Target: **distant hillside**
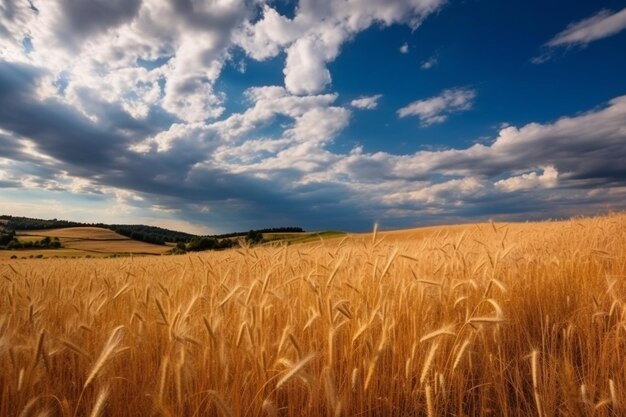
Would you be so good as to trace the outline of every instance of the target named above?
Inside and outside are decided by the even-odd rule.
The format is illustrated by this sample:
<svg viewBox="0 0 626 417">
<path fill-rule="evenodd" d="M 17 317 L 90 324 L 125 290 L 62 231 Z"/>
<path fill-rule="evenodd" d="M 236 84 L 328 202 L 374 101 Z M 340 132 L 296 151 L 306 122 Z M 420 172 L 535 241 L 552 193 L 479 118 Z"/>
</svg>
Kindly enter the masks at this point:
<svg viewBox="0 0 626 417">
<path fill-rule="evenodd" d="M 21 230 L 16 233 L 19 237 L 26 236 L 53 237 L 68 239 L 73 241 L 80 240 L 105 241 L 132 240 L 127 237 L 117 233 L 107 228 L 82 226 L 80 227 L 75 227 L 48 229 Z"/>
<path fill-rule="evenodd" d="M 119 234 L 135 240 L 162 245 L 169 241 L 175 243 L 182 242 L 187 243 L 197 236 L 192 234 L 166 229 L 160 227 L 143 225 L 123 225 L 96 223 L 85 223 L 54 219 L 48 220 L 14 216 L 0 215 L 0 222 L 6 233 L 11 231 L 26 230 L 37 230 L 58 228 L 79 227 L 97 227 L 111 230 Z"/>
<path fill-rule="evenodd" d="M 202 236 L 183 232 L 170 230 L 155 226 L 139 225 L 129 225 L 94 223 L 85 223 L 54 219 L 47 220 L 16 216 L 0 215 L 0 242 L 4 237 L 10 241 L 9 235 L 16 231 L 23 230 L 37 230 L 58 228 L 79 227 L 94 227 L 105 228 L 132 239 L 144 242 L 164 245 L 166 242 L 177 243 L 189 243 L 193 240 Z M 303 228 L 295 227 L 281 227 L 256 230 L 251 232 L 263 233 L 297 233 L 304 232 Z M 218 239 L 248 236 L 250 232 L 237 232 L 225 234 L 205 236 Z"/>
<path fill-rule="evenodd" d="M 16 233 L 17 239 L 23 241 L 40 238 L 49 239 L 56 239 L 61 243 L 62 251 L 70 250 L 84 254 L 99 255 L 128 254 L 133 254 L 156 255 L 162 254 L 170 250 L 169 246 L 160 245 L 134 240 L 115 232 L 109 228 L 89 227 L 83 226 L 79 227 L 60 228 L 52 229 L 22 230 Z"/>
</svg>

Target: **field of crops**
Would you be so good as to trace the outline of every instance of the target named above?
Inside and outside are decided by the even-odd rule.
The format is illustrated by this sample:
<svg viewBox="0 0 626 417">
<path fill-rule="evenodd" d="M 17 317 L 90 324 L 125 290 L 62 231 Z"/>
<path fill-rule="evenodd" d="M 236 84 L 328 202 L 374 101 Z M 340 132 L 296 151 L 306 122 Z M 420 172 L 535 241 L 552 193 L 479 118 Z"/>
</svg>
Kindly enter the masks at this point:
<svg viewBox="0 0 626 417">
<path fill-rule="evenodd" d="M 41 230 L 30 230 L 18 231 L 17 236 L 19 241 L 38 241 L 46 237 L 53 238 L 59 238 L 63 248 L 55 249 L 38 249 L 0 250 L 0 262 L 7 261 L 13 257 L 18 258 L 32 258 L 36 257 L 45 258 L 108 257 L 114 255 L 161 255 L 172 248 L 168 246 L 158 245 L 134 240 L 107 229 L 95 227 L 70 227 Z"/>
<path fill-rule="evenodd" d="M 366 416 L 626 416 L 626 214 L 613 215 L 560 222 L 509 224 L 484 224 L 358 235 L 288 246 L 280 245 L 154 258 L 52 260 L 21 260 L 0 264 L 0 416 L 8 416 Z"/>
</svg>

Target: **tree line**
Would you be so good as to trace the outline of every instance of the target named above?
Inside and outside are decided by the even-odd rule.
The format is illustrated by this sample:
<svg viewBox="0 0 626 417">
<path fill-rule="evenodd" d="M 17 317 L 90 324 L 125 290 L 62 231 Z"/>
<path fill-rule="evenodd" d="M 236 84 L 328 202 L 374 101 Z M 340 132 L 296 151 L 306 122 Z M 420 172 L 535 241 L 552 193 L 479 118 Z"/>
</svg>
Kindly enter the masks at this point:
<svg viewBox="0 0 626 417">
<path fill-rule="evenodd" d="M 239 246 L 242 238 L 250 245 L 259 244 L 264 242 L 263 233 L 259 230 L 250 230 L 249 232 L 234 234 L 226 237 L 207 236 L 198 236 L 187 243 L 181 242 L 177 243 L 176 247 L 169 252 L 173 254 L 180 254 L 190 252 L 209 250 L 221 250 Z"/>
<path fill-rule="evenodd" d="M 56 237 L 45 237 L 40 240 L 36 240 L 18 241 L 15 237 L 3 246 L 7 249 L 57 249 L 62 247 L 60 240 Z"/>
</svg>

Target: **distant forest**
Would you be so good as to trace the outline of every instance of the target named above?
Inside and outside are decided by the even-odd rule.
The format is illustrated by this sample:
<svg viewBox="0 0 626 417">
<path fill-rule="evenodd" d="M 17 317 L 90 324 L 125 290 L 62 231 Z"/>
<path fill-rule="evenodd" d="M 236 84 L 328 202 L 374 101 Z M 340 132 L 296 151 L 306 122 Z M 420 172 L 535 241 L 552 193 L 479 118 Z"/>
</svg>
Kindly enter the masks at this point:
<svg viewBox="0 0 626 417">
<path fill-rule="evenodd" d="M 187 244 L 202 237 L 220 239 L 249 236 L 252 231 L 257 234 L 268 233 L 295 233 L 304 232 L 303 228 L 295 227 L 291 227 L 269 228 L 244 232 L 231 233 L 218 235 L 202 236 L 166 229 L 160 227 L 143 225 L 122 225 L 98 223 L 85 223 L 54 219 L 48 220 L 5 215 L 0 215 L 0 246 L 4 240 L 11 241 L 15 231 L 22 230 L 28 230 L 47 229 L 71 227 L 97 227 L 109 229 L 117 233 L 135 240 L 162 245 L 167 242 L 174 243 L 182 243 Z"/>
<path fill-rule="evenodd" d="M 218 238 L 224 238 L 241 237 L 250 235 L 250 232 L 254 232 L 258 234 L 269 233 L 302 233 L 306 231 L 302 228 L 296 227 L 278 227 L 280 228 L 275 228 L 257 229 L 245 232 L 238 232 L 225 234 L 213 235 L 209 237 Z"/>
</svg>

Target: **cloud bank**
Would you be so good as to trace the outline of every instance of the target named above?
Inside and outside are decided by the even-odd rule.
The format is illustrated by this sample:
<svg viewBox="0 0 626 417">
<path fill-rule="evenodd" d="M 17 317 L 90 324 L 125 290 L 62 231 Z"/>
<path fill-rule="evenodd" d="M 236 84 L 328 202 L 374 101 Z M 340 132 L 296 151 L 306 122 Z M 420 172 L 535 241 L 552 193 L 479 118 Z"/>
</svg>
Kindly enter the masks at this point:
<svg viewBox="0 0 626 417">
<path fill-rule="evenodd" d="M 372 25 L 404 24 L 414 29 L 444 5 L 440 0 L 300 1 L 292 14 L 282 14 L 268 2 L 227 0 L 162 2 L 157 0 L 96 2 L 63 0 L 22 2 L 8 0 L 0 10 L 0 195 L 14 197 L 21 191 L 67 201 L 110 202 L 110 211 L 120 216 L 149 212 L 163 224 L 211 225 L 214 231 L 244 230 L 255 227 L 298 225 L 308 228 L 366 229 L 379 219 L 389 226 L 503 216 L 525 218 L 591 212 L 608 207 L 622 207 L 626 193 L 626 97 L 616 97 L 600 108 L 545 123 L 502 128 L 490 142 L 469 147 L 398 154 L 356 146 L 342 150 L 335 145 L 357 111 L 378 109 L 382 95 L 360 96 L 347 103 L 333 90 L 329 66 L 349 41 Z M 245 87 L 240 109 L 228 110 L 231 99 L 219 84 L 225 68 L 234 64 L 240 53 L 248 60 L 280 60 L 283 83 Z M 435 97 L 417 98 L 394 114 L 401 118 L 416 116 L 422 126 L 432 126 L 473 108 L 478 93 L 472 88 L 447 88 Z M 14 207 L 34 207 L 25 202 Z"/>
</svg>

